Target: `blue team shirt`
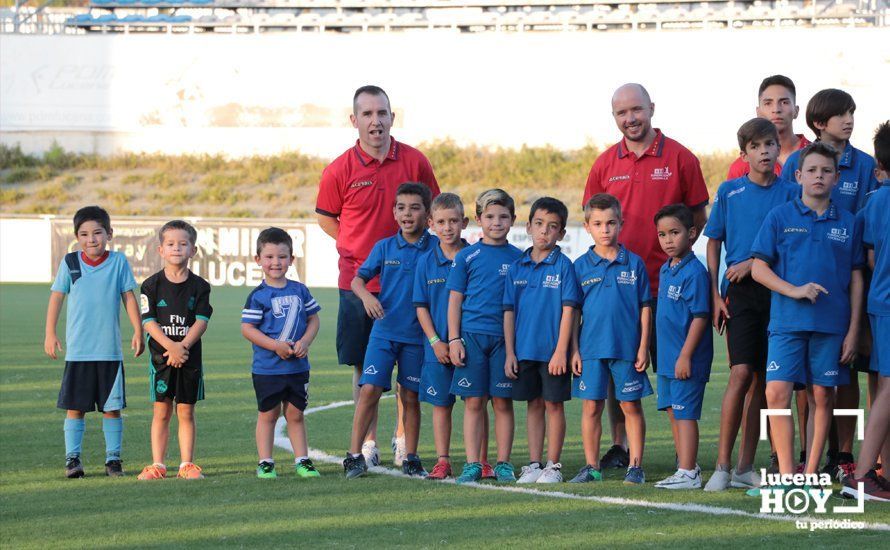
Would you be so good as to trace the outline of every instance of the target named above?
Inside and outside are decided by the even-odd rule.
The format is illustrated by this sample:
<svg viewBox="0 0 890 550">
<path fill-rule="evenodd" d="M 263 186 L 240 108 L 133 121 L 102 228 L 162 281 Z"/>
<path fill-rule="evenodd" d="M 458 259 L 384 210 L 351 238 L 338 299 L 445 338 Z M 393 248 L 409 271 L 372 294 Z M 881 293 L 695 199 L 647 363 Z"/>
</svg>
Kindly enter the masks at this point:
<svg viewBox="0 0 890 550">
<path fill-rule="evenodd" d="M 412 301 L 411 289 L 414 283 L 414 277 L 419 258 L 438 244 L 438 239 L 425 231 L 416 243 L 408 243 L 399 231 L 395 235 L 382 239 L 375 244 L 366 260 L 358 270 L 356 275 L 367 282 L 379 274 L 381 289 L 378 298 L 384 311 L 384 318 L 375 320 L 370 336 L 390 341 L 420 345 L 424 338 Z"/>
<path fill-rule="evenodd" d="M 485 334 L 503 337 L 503 297 L 504 279 L 512 263 L 522 255 L 522 251 L 509 243 L 501 245 L 489 245 L 480 241 L 461 250 L 456 256 L 451 270 L 447 278 L 446 287 L 449 291 L 457 291 L 464 295 L 461 324 L 462 332 Z"/>
<path fill-rule="evenodd" d="M 752 256 L 765 261 L 780 278 L 796 287 L 813 281 L 826 288 L 828 294 L 821 294 L 814 305 L 808 300 L 796 300 L 772 291 L 769 331 L 774 332 L 811 331 L 845 335 L 850 321 L 850 299 L 849 288 L 852 270 L 862 268 L 864 260 L 860 227 L 852 214 L 831 202 L 828 209 L 820 216 L 804 204 L 800 198 L 773 209 L 768 215 L 752 247 Z"/>
<path fill-rule="evenodd" d="M 73 284 L 67 263 L 62 259 L 51 290 L 68 295 L 65 344 L 65 361 L 123 361 L 120 324 L 121 295 L 137 286 L 130 266 L 124 254 L 110 250 L 108 257 L 99 266 L 91 266 L 84 262 L 80 251 L 77 256 L 80 265 L 81 277 Z"/>
<path fill-rule="evenodd" d="M 449 295 L 446 283 L 453 262 L 444 255 L 440 246 L 434 246 L 433 249 L 418 258 L 412 296 L 413 306 L 418 307 L 423 307 L 429 310 L 437 336 L 447 343 L 448 337 L 447 315 Z M 438 359 L 428 341 L 424 337 L 425 362 L 437 363 Z M 463 246 L 468 246 L 465 240 Z"/>
<path fill-rule="evenodd" d="M 532 248 L 527 249 L 510 267 L 506 276 L 503 297 L 503 310 L 515 312 L 515 351 L 517 360 L 539 361 L 548 362 L 553 355 L 558 342 L 563 306 L 578 307 L 581 298 L 571 260 L 562 253 L 560 246 L 555 246 L 545 258 L 536 264 L 531 257 Z"/>
<path fill-rule="evenodd" d="M 859 213 L 860 222 L 863 227 L 863 235 L 862 239 L 865 247 L 874 249 L 875 259 L 875 265 L 867 300 L 867 310 L 869 314 L 883 316 L 890 316 L 890 188 L 886 184 L 871 195 L 866 205 Z"/>
<path fill-rule="evenodd" d="M 777 206 L 800 196 L 801 188 L 797 184 L 778 178 L 768 186 L 754 184 L 746 175 L 736 179 L 725 181 L 718 189 L 704 232 L 708 238 L 722 241 L 725 248 L 726 268 L 747 260 L 751 257 L 751 246 L 768 212 Z M 721 293 L 725 295 L 728 281 L 725 277 L 721 283 Z"/>
<path fill-rule="evenodd" d="M 618 254 L 614 260 L 610 261 L 598 255 L 594 246 L 574 262 L 574 270 L 582 295 L 582 320 L 579 336 L 579 346 L 582 360 L 615 359 L 635 362 L 640 342 L 640 308 L 651 305 L 652 299 L 645 264 L 641 258 L 620 245 Z"/>
<path fill-rule="evenodd" d="M 675 378 L 675 365 L 689 332 L 693 318 L 710 318 L 710 280 L 706 269 L 691 251 L 674 266 L 670 266 L 671 258 L 661 267 L 656 316 L 657 353 L 659 369 L 658 374 L 670 378 Z M 713 341 L 711 331 L 707 330 L 693 353 L 691 363 L 691 379 L 701 382 L 708 382 L 713 358 Z"/>
<path fill-rule="evenodd" d="M 288 279 L 284 288 L 278 288 L 267 285 L 264 281 L 251 292 L 242 311 L 242 323 L 254 324 L 265 335 L 274 339 L 291 343 L 298 341 L 306 332 L 308 318 L 320 311 L 320 307 L 305 285 Z M 274 352 L 253 344 L 254 355 L 252 370 L 253 374 L 269 375 L 291 374 L 305 372 L 311 368 L 307 357 L 282 359 Z"/>
<path fill-rule="evenodd" d="M 864 206 L 868 194 L 880 186 L 874 174 L 876 164 L 873 158 L 866 153 L 853 147 L 848 141 L 838 163 L 840 176 L 837 185 L 832 192 L 831 199 L 842 209 L 855 214 Z M 783 166 L 782 178 L 796 183 L 795 171 L 799 169 L 799 161 L 800 151 L 796 151 L 790 155 Z"/>
</svg>

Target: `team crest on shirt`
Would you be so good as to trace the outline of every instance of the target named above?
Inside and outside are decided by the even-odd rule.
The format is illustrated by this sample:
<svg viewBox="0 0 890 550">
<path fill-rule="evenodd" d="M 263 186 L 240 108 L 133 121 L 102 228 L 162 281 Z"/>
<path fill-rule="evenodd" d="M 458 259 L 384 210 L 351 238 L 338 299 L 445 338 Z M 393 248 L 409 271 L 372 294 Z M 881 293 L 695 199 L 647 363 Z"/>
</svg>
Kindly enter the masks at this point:
<svg viewBox="0 0 890 550">
<path fill-rule="evenodd" d="M 554 275 L 546 275 L 542 285 L 545 288 L 559 289 L 561 281 L 559 273 Z"/>
<path fill-rule="evenodd" d="M 149 312 L 149 301 L 148 297 L 144 294 L 140 294 L 140 310 L 142 314 L 145 314 Z"/>
<path fill-rule="evenodd" d="M 637 277 L 635 273 L 635 269 L 630 271 L 624 271 L 620 272 L 620 275 L 616 277 L 616 282 L 619 284 L 633 285 L 637 282 Z"/>
<path fill-rule="evenodd" d="M 679 300 L 681 297 L 681 293 L 682 285 L 669 285 L 667 292 L 667 298 L 674 300 Z"/>
<path fill-rule="evenodd" d="M 827 235 L 827 238 L 834 241 L 842 243 L 846 242 L 849 236 L 846 228 L 831 228 Z"/>
<path fill-rule="evenodd" d="M 653 170 L 651 177 L 652 180 L 665 181 L 669 179 L 673 174 L 667 166 L 663 168 L 657 168 Z"/>
<path fill-rule="evenodd" d="M 504 276 L 506 275 L 508 270 L 509 270 L 510 264 L 504 263 L 500 268 L 498 272 L 500 276 Z"/>
<path fill-rule="evenodd" d="M 856 195 L 858 191 L 859 187 L 859 183 L 857 179 L 857 181 L 848 181 L 840 182 L 837 187 L 839 193 L 846 195 Z"/>
</svg>

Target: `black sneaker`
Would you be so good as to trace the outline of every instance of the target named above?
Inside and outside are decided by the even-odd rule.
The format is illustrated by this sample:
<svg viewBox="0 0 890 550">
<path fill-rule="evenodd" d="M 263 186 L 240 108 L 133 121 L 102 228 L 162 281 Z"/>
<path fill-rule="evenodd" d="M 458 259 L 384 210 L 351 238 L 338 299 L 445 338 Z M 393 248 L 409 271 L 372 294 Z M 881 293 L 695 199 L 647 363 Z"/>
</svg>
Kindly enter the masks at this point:
<svg viewBox="0 0 890 550">
<path fill-rule="evenodd" d="M 767 474 L 779 474 L 779 463 L 777 453 L 770 453 L 770 461 L 767 470 Z"/>
<path fill-rule="evenodd" d="M 65 473 L 67 478 L 79 478 L 84 477 L 84 470 L 81 462 L 78 456 L 66 458 L 66 469 Z"/>
<path fill-rule="evenodd" d="M 402 468 L 403 474 L 414 477 L 420 477 L 424 478 L 428 476 L 427 471 L 423 468 L 421 460 L 418 455 L 410 455 L 403 461 Z"/>
<path fill-rule="evenodd" d="M 601 459 L 600 463 L 601 469 L 614 468 L 627 468 L 629 464 L 629 452 L 618 445 L 613 445 Z"/>
<path fill-rule="evenodd" d="M 107 476 L 112 477 L 121 477 L 125 475 L 122 466 L 122 462 L 118 459 L 110 460 L 105 463 L 105 471 Z"/>
<path fill-rule="evenodd" d="M 821 468 L 821 473 L 829 474 L 830 476 L 835 477 L 838 471 L 839 465 L 839 458 L 837 454 L 829 452 L 826 456 L 826 462 L 822 469 Z"/>
<path fill-rule="evenodd" d="M 354 458 L 351 454 L 347 453 L 347 455 L 343 462 L 344 471 L 347 479 L 353 479 L 366 475 L 368 468 L 364 456 L 361 454 Z"/>
</svg>

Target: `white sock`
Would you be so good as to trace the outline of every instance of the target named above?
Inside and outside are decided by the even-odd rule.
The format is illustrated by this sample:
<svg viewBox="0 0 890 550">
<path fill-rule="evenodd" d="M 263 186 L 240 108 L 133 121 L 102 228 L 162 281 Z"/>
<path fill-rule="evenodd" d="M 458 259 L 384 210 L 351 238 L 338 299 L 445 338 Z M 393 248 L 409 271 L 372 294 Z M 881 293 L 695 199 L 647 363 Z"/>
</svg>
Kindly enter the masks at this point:
<svg viewBox="0 0 890 550">
<path fill-rule="evenodd" d="M 192 464 L 192 462 L 181 462 L 180 466 L 179 464 L 179 469 L 183 469 L 184 466 L 188 464 Z"/>
<path fill-rule="evenodd" d="M 153 465 L 162 469 L 165 470 L 167 469 L 165 465 L 166 464 L 160 463 L 154 463 Z"/>
<path fill-rule="evenodd" d="M 688 470 L 680 468 L 678 468 L 678 471 L 689 477 L 695 477 L 696 473 L 696 470 Z"/>
<path fill-rule="evenodd" d="M 274 465 L 274 459 L 270 458 L 264 458 L 259 461 L 260 463 L 265 462 L 269 463 Z"/>
<path fill-rule="evenodd" d="M 307 456 L 301 456 L 295 458 L 295 464 L 297 464 L 301 462 L 302 460 L 310 458 Z"/>
</svg>

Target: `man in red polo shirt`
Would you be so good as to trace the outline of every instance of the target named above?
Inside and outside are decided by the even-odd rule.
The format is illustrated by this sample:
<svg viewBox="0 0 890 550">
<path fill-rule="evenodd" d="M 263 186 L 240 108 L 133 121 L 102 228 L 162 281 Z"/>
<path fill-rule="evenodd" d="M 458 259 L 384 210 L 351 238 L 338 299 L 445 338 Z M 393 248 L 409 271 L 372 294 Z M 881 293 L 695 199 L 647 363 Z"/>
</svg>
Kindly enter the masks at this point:
<svg viewBox="0 0 890 550">
<path fill-rule="evenodd" d="M 661 207 L 682 202 L 693 210 L 698 235 L 707 221 L 705 210 L 709 197 L 698 159 L 687 149 L 650 125 L 655 106 L 646 90 L 641 84 L 625 84 L 617 89 L 612 98 L 612 113 L 618 128 L 624 138 L 599 156 L 590 171 L 583 197 L 584 205 L 596 193 L 608 193 L 617 197 L 622 206 L 623 222 L 621 242 L 644 260 L 651 285 L 652 298 L 657 296 L 660 268 L 668 258 L 659 245 L 653 217 Z M 602 468 L 629 466 L 623 416 L 610 386 L 608 405 L 613 444 L 601 461 Z M 650 346 L 650 354 L 655 368 L 655 339 L 653 335 Z"/>
<path fill-rule="evenodd" d="M 353 366 L 354 399 L 358 399 L 357 383 L 362 371 L 365 352 L 373 321 L 366 313 L 361 301 L 350 289 L 351 281 L 377 241 L 396 233 L 398 226 L 392 213 L 398 186 L 406 182 L 419 182 L 427 185 L 435 198 L 440 192 L 430 163 L 424 155 L 412 147 L 396 141 L 390 134 L 394 118 L 387 93 L 377 86 L 364 86 L 355 91 L 350 121 L 360 134 L 356 143 L 325 168 L 319 186 L 316 209 L 319 226 L 335 240 L 339 256 L 339 303 L 336 342 L 338 363 Z M 377 421 L 375 417 L 362 450 L 370 465 L 377 454 L 376 443 Z M 381 289 L 376 278 L 367 283 L 368 290 L 376 294 Z"/>
<path fill-rule="evenodd" d="M 755 110 L 756 116 L 770 120 L 776 127 L 779 133 L 780 153 L 774 168 L 776 175 L 781 175 L 781 171 L 786 159 L 794 152 L 807 146 L 811 142 L 802 134 L 795 134 L 793 128 L 793 122 L 798 116 L 799 108 L 796 102 L 796 89 L 792 80 L 784 75 L 774 75 L 766 78 L 761 82 L 758 92 L 758 104 Z M 748 163 L 739 156 L 731 165 L 728 171 L 727 180 L 735 179 L 748 174 Z"/>
</svg>

